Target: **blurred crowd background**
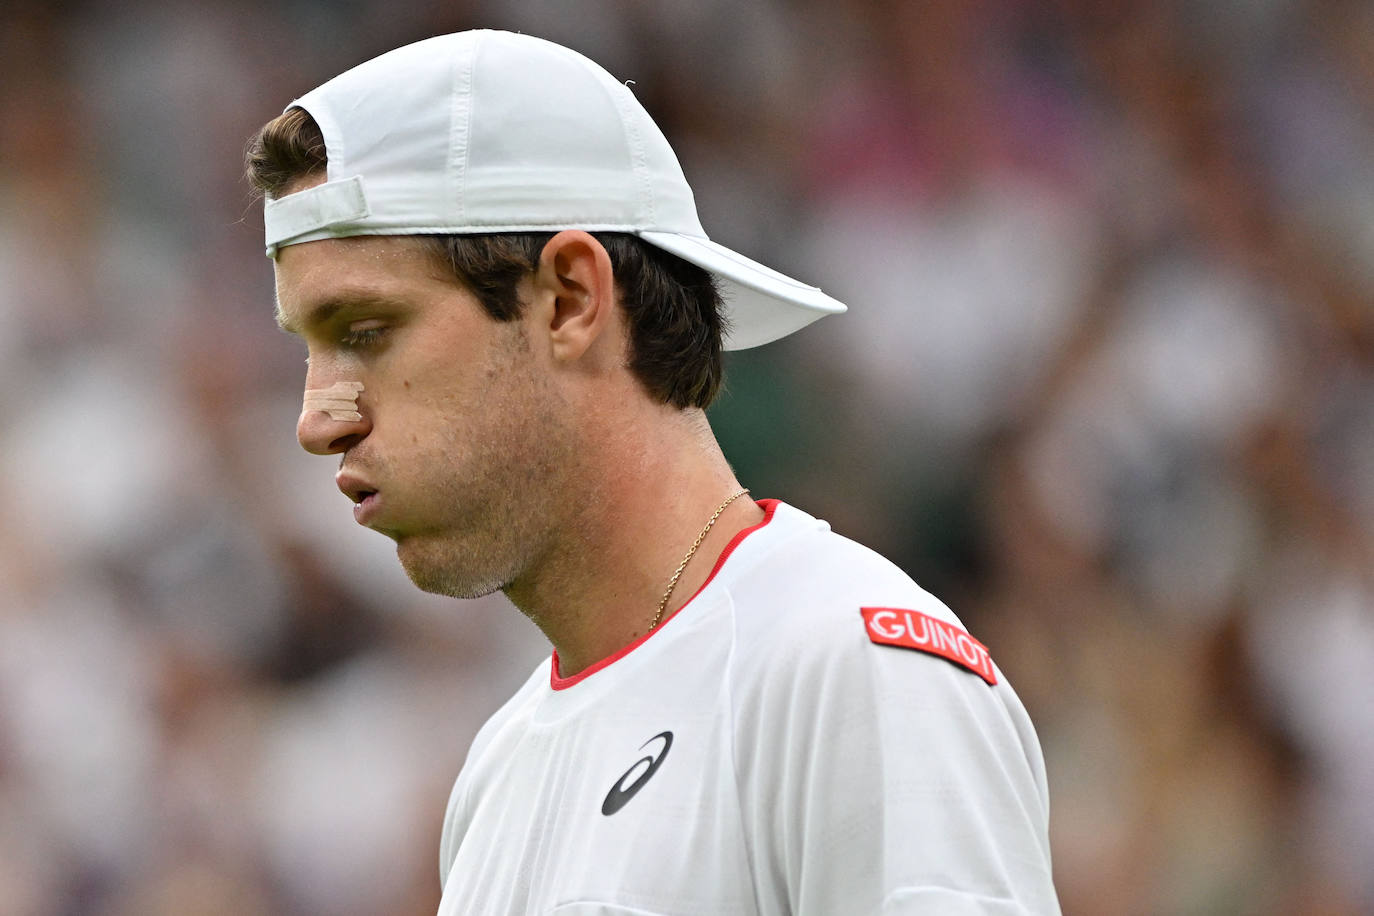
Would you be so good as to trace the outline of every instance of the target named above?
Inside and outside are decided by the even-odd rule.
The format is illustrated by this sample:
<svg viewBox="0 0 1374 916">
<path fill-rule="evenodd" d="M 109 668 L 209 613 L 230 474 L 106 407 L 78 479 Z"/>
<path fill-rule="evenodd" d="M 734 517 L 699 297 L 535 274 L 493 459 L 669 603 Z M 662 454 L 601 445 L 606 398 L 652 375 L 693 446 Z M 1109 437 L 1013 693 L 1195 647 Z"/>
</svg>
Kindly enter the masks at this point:
<svg viewBox="0 0 1374 916">
<path fill-rule="evenodd" d="M 735 355 L 713 422 L 745 485 L 796 504 L 891 557 L 955 608 L 1016 685 L 1036 721 L 1049 764 L 1056 882 L 1067 914 L 1360 914 L 1374 909 L 1374 5 L 1362 0 L 469 0 L 147 0 L 140 2 L 0 2 L 0 471 L 9 496 L 0 518 L 0 914 L 181 914 L 428 914 L 438 904 L 438 834 L 445 797 L 474 731 L 548 650 L 537 631 L 500 597 L 462 604 L 420 595 L 397 568 L 390 542 L 357 527 L 332 481 L 333 463 L 294 444 L 304 349 L 275 330 L 259 210 L 239 176 L 245 139 L 296 95 L 372 55 L 427 35 L 484 25 L 525 31 L 579 48 L 628 81 L 674 140 L 712 237 L 824 288 L 852 308 L 774 346 Z"/>
</svg>

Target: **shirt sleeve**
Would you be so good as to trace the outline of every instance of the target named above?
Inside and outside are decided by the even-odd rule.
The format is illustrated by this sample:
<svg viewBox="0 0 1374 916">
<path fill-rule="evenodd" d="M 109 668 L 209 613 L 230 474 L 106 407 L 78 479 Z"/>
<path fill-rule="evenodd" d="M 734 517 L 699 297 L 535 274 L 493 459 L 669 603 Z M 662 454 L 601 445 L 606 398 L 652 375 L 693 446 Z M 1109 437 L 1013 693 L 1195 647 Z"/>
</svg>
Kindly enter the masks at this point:
<svg viewBox="0 0 1374 916">
<path fill-rule="evenodd" d="M 1048 841 L 1048 803 L 1040 748 L 1023 707 L 1003 677 L 994 685 L 950 661 L 914 650 L 870 642 L 856 606 L 849 615 L 830 613 L 787 631 L 794 635 L 775 641 L 737 685 L 736 755 L 742 806 L 758 881 L 768 885 L 761 897 L 782 897 L 793 916 L 832 914 L 1059 914 L 1051 877 Z"/>
</svg>

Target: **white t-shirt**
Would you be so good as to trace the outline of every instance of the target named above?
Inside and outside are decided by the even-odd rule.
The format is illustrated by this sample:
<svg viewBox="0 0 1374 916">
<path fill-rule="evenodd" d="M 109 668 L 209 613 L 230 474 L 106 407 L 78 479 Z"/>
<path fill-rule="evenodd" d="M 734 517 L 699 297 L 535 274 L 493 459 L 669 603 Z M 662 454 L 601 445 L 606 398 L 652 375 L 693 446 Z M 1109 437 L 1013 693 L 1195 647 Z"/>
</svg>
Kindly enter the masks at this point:
<svg viewBox="0 0 1374 916">
<path fill-rule="evenodd" d="M 540 665 L 525 686 L 479 731 L 449 801 L 441 845 L 442 916 L 553 914 L 561 916 L 756 916 L 866 914 L 1058 914 L 1050 867 L 1047 788 L 1041 752 L 1030 719 L 1010 686 L 949 610 L 881 556 L 829 531 L 828 525 L 780 502 L 764 501 L 766 521 L 734 538 L 702 589 L 675 615 L 627 649 L 569 679 L 557 677 L 556 656 Z"/>
</svg>

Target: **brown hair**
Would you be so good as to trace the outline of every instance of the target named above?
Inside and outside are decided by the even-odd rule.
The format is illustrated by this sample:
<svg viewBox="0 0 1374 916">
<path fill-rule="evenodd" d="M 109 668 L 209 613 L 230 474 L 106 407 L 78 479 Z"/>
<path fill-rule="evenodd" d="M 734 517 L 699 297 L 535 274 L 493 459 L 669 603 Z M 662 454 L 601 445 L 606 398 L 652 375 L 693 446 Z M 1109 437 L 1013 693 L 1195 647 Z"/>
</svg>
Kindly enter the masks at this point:
<svg viewBox="0 0 1374 916">
<path fill-rule="evenodd" d="M 654 399 L 680 408 L 709 406 L 719 391 L 723 378 L 722 351 L 723 321 L 720 294 L 709 272 L 627 233 L 594 233 L 609 255 L 629 330 L 629 367 Z M 500 234 L 459 234 L 426 236 L 438 260 L 477 297 L 491 318 L 500 322 L 518 319 L 523 308 L 516 291 L 519 281 L 536 269 L 541 251 L 553 233 L 508 233 Z M 303 109 L 293 108 L 266 124 L 250 142 L 245 156 L 248 181 L 257 191 L 272 198 L 287 193 L 296 181 L 326 172 L 327 158 L 322 134 L 313 118 Z"/>
</svg>

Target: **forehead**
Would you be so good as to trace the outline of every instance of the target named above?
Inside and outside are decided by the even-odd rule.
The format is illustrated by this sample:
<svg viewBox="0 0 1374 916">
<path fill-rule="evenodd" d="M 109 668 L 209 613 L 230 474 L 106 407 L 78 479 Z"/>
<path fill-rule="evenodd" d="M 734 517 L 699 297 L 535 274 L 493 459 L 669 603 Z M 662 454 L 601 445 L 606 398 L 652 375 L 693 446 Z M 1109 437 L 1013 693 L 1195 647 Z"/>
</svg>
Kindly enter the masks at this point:
<svg viewBox="0 0 1374 916">
<path fill-rule="evenodd" d="M 442 279 L 430 248 L 422 240 L 410 237 L 359 236 L 306 242 L 281 248 L 274 263 L 276 294 L 276 315 L 279 324 L 288 331 L 298 333 L 321 318 L 321 312 L 348 301 L 387 300 L 412 300 L 453 292 L 453 284 Z"/>
</svg>

